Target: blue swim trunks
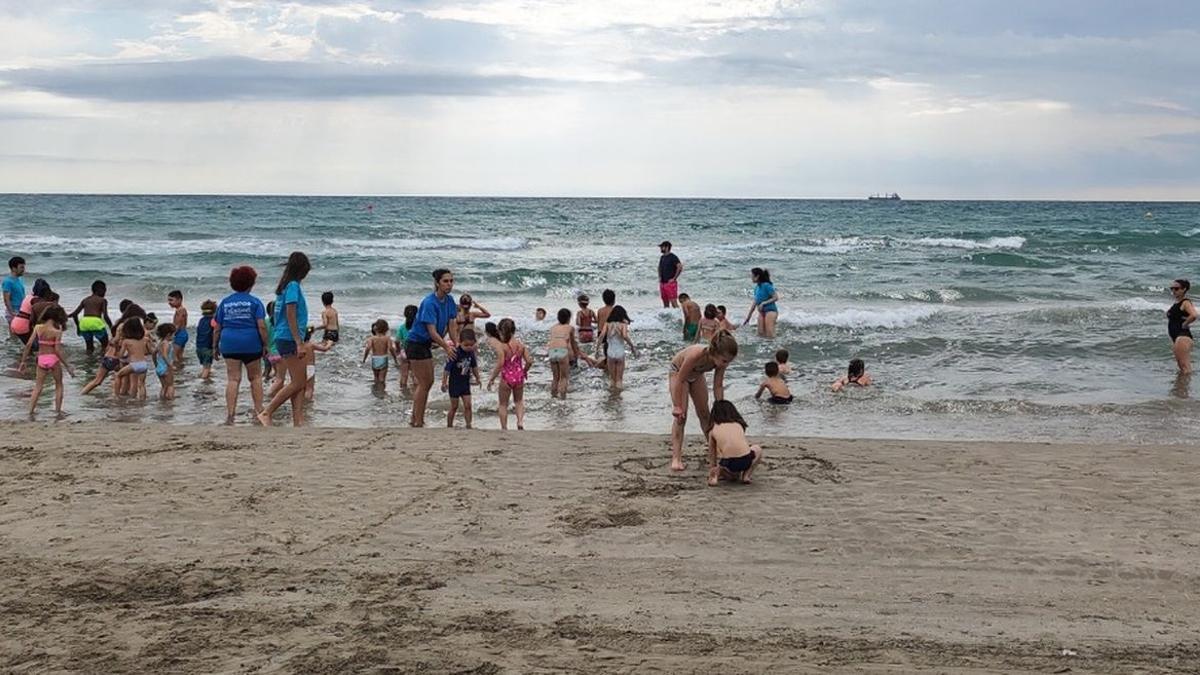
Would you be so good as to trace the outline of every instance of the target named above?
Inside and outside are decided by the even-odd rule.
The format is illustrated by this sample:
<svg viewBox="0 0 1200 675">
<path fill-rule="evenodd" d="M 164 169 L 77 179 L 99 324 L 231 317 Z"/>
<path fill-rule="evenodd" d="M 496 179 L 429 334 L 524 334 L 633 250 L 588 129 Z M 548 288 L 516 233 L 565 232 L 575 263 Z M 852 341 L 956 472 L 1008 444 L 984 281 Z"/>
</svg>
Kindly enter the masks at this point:
<svg viewBox="0 0 1200 675">
<path fill-rule="evenodd" d="M 186 328 L 177 330 L 174 336 L 173 342 L 175 346 L 184 347 L 188 343 L 189 337 L 188 330 Z"/>
</svg>

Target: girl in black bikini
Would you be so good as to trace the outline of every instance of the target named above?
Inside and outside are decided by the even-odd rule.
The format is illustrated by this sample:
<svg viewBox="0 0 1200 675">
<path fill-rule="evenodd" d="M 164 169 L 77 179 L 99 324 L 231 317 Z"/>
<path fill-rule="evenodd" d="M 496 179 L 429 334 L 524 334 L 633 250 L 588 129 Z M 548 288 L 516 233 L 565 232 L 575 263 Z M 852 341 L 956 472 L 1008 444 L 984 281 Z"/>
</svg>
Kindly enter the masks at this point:
<svg viewBox="0 0 1200 675">
<path fill-rule="evenodd" d="M 474 329 L 476 320 L 489 318 L 492 316 L 488 310 L 478 303 L 468 294 L 462 294 L 460 297 L 457 315 L 455 320 L 460 332 L 465 327 L 470 327 Z"/>
<path fill-rule="evenodd" d="M 1186 295 L 1190 287 L 1190 281 L 1183 279 L 1176 279 L 1169 287 L 1176 302 L 1167 310 L 1168 326 L 1168 332 L 1173 344 L 1173 352 L 1181 374 L 1188 374 L 1192 372 L 1190 357 L 1193 341 L 1190 326 L 1197 318 L 1197 311 L 1193 302 Z"/>
</svg>

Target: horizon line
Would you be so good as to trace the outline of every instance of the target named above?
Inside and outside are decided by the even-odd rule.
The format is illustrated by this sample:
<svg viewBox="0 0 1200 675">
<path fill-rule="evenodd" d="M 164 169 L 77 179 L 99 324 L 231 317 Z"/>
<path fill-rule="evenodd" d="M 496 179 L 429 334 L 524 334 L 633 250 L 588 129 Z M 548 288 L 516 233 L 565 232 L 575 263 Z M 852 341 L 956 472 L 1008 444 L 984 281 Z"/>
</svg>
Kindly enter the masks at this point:
<svg viewBox="0 0 1200 675">
<path fill-rule="evenodd" d="M 620 195 L 522 195 L 386 193 L 316 193 L 256 192 L 67 192 L 0 192 L 0 197 L 26 196 L 73 197 L 223 197 L 246 198 L 352 198 L 375 199 L 501 199 L 528 200 L 667 200 L 690 201 L 828 201 L 869 202 L 868 197 L 820 197 L 772 196 L 767 197 Z M 1101 203 L 1189 204 L 1200 203 L 1200 199 L 1103 199 L 1056 197 L 981 197 L 917 198 L 900 198 L 899 202 L 1012 202 Z M 884 204 L 895 205 L 893 201 L 884 200 Z"/>
</svg>

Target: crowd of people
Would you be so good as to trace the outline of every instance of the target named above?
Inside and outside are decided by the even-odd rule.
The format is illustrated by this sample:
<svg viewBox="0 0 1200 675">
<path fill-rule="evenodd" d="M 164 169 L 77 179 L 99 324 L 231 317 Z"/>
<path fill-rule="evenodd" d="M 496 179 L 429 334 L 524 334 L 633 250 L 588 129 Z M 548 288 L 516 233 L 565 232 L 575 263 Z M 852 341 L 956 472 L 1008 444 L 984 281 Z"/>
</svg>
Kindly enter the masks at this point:
<svg viewBox="0 0 1200 675">
<path fill-rule="evenodd" d="M 233 424 L 243 377 L 248 382 L 254 416 L 262 426 L 272 426 L 277 410 L 288 404 L 294 426 L 304 424 L 305 405 L 315 394 L 316 354 L 337 348 L 340 340 L 340 320 L 332 292 L 323 293 L 319 321 L 311 325 L 304 287 L 312 265 L 304 252 L 291 253 L 268 304 L 252 294 L 258 274 L 251 266 L 235 266 L 228 275 L 231 293 L 219 301 L 204 300 L 194 327 L 196 359 L 206 380 L 216 359 L 224 361 L 226 421 Z M 87 396 L 112 376 L 112 394 L 145 400 L 150 371 L 160 380 L 159 397 L 168 401 L 175 396 L 174 376 L 182 369 L 193 329 L 182 291 L 172 290 L 166 297 L 172 316 L 163 322 L 131 300 L 121 300 L 116 321 L 111 318 L 105 282 L 94 281 L 90 293 L 68 314 L 48 282 L 39 278 L 27 294 L 23 280 L 27 261 L 13 256 L 3 286 L 4 309 L 11 335 L 25 343 L 17 370 L 23 374 L 31 356 L 35 366 L 29 410 L 33 416 L 49 377 L 55 389 L 55 411 L 62 412 L 65 392 L 63 374 L 75 375 L 63 346 L 68 322 L 73 322 L 89 356 L 100 350 L 95 375 L 80 391 Z M 433 290 L 416 305 L 408 305 L 394 330 L 383 317 L 374 322 L 363 346 L 362 364 L 370 363 L 375 387 L 386 388 L 391 364 L 398 369 L 398 385 L 412 395 L 411 427 L 425 427 L 428 402 L 440 366 L 442 390 L 451 398 L 447 425 L 453 427 L 460 412 L 466 427 L 473 426 L 472 392 L 483 385 L 478 350 L 484 343 L 493 355 L 485 389 L 497 389 L 499 426 L 507 431 L 511 409 L 519 431 L 525 426 L 525 386 L 535 360 L 511 317 L 492 322 L 492 313 L 468 294 L 453 298 L 454 274 L 445 268 L 432 271 Z M 747 482 L 762 458 L 762 447 L 750 445 L 745 437 L 746 422 L 725 394 L 725 371 L 738 355 L 737 326 L 728 319 L 725 305 L 707 304 L 703 308 L 678 286 L 685 267 L 667 240 L 660 245 L 659 288 L 663 306 L 680 309 L 683 346 L 668 363 L 667 383 L 672 412 L 670 467 L 684 470 L 683 447 L 690 402 L 709 445 L 709 484 L 725 479 Z M 586 293 L 577 296 L 578 310 L 558 309 L 545 346 L 552 398 L 566 398 L 573 369 L 583 366 L 603 369 L 614 391 L 622 389 L 627 358 L 639 353 L 630 332 L 630 316 L 611 289 L 602 292 L 603 307 L 593 311 Z M 1185 279 L 1170 285 L 1176 301 L 1168 311 L 1168 330 L 1180 371 L 1190 374 L 1191 326 L 1198 316 Z M 756 333 L 767 340 L 775 337 L 779 298 L 767 269 L 755 267 L 749 272 L 756 289 L 743 328 L 757 317 Z M 763 367 L 763 377 L 754 399 L 787 406 L 795 400 L 786 380 L 791 371 L 787 349 L 781 349 Z M 835 391 L 872 384 L 863 361 L 856 358 L 830 388 Z M 536 320 L 546 318 L 545 308 L 536 309 Z M 712 372 L 710 406 L 707 373 Z M 487 321 L 481 336 L 476 322 Z"/>
</svg>

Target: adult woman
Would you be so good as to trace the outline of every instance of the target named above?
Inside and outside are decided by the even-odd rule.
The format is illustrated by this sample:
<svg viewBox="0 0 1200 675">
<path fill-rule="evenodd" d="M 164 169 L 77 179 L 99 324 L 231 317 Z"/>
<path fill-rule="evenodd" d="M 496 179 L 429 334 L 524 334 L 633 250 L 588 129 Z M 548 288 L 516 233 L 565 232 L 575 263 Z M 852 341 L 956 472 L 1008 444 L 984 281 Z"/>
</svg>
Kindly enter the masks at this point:
<svg viewBox="0 0 1200 675">
<path fill-rule="evenodd" d="M 214 325 L 213 341 L 217 346 L 215 355 L 225 359 L 227 378 L 225 397 L 227 413 L 226 424 L 233 424 L 243 367 L 249 380 L 254 412 L 261 412 L 263 408 L 262 360 L 267 352 L 268 337 L 265 321 L 266 312 L 263 303 L 249 292 L 256 282 L 257 272 L 250 266 L 240 266 L 232 269 L 229 278 L 230 287 L 234 292 L 220 301 L 213 319 Z"/>
<path fill-rule="evenodd" d="M 419 305 L 417 315 L 405 345 L 405 350 L 416 385 L 413 394 L 413 406 L 410 425 L 414 427 L 423 427 L 428 396 L 434 381 L 432 348 L 435 343 L 452 358 L 454 354 L 453 349 L 443 337 L 449 332 L 451 340 L 458 342 L 458 326 L 455 320 L 458 312 L 454 299 L 450 294 L 454 283 L 453 275 L 448 269 L 433 270 L 434 291 L 424 298 Z"/>
<path fill-rule="evenodd" d="M 300 285 L 311 269 L 310 261 L 304 253 L 297 251 L 290 254 L 276 289 L 275 312 L 273 319 L 273 335 L 277 350 L 281 358 L 280 367 L 287 372 L 289 380 L 276 394 L 264 410 L 256 416 L 264 426 L 271 426 L 271 415 L 287 401 L 291 401 L 293 422 L 294 426 L 302 426 L 304 415 L 304 393 L 307 382 L 306 359 L 312 347 L 305 340 L 308 321 L 307 304 Z"/>
<path fill-rule="evenodd" d="M 754 302 L 751 307 L 743 326 L 748 324 L 756 310 L 759 315 L 757 325 L 758 334 L 763 337 L 771 338 L 775 337 L 775 328 L 778 315 L 778 308 L 776 304 L 778 297 L 767 269 L 755 267 L 751 271 L 751 278 L 756 285 Z"/>
<path fill-rule="evenodd" d="M 689 396 L 692 402 L 703 431 L 707 435 L 711 427 L 707 385 L 705 373 L 713 371 L 713 396 L 715 400 L 724 400 L 724 377 L 726 369 L 738 354 L 738 345 L 732 334 L 724 330 L 718 330 L 708 345 L 691 345 L 678 352 L 671 361 L 668 381 L 672 408 L 673 422 L 671 432 L 671 469 L 678 471 L 685 469 L 682 454 Z"/>
<path fill-rule="evenodd" d="M 473 300 L 472 296 L 464 293 L 459 298 L 455 320 L 456 325 L 459 332 L 465 327 L 470 327 L 475 328 L 475 320 L 490 318 L 492 315 L 486 308 Z"/>
<path fill-rule="evenodd" d="M 17 313 L 10 323 L 10 331 L 20 339 L 22 343 L 27 343 L 32 335 L 34 326 L 37 323 L 32 305 L 42 302 L 52 292 L 48 282 L 40 278 L 35 281 L 29 295 L 25 296 L 20 305 Z"/>
<path fill-rule="evenodd" d="M 1173 351 L 1179 370 L 1181 374 L 1190 374 L 1192 370 L 1190 359 L 1190 354 L 1193 344 L 1193 337 L 1190 330 L 1190 326 L 1197 318 L 1197 311 L 1191 299 L 1186 296 L 1190 286 L 1190 281 L 1183 279 L 1178 279 L 1171 283 L 1170 290 L 1176 302 L 1167 310 L 1168 326 L 1168 332 L 1173 344 Z"/>
</svg>

